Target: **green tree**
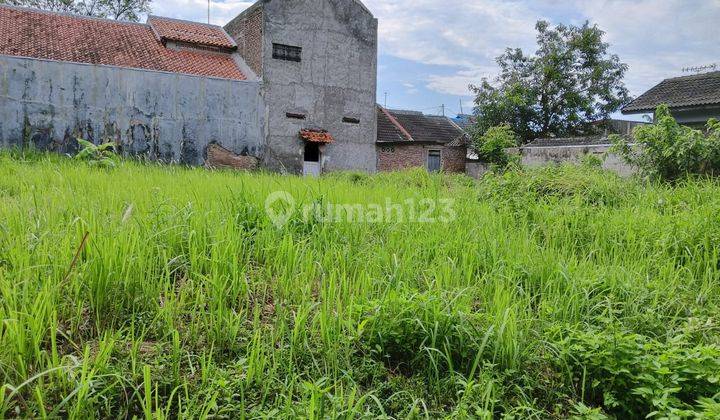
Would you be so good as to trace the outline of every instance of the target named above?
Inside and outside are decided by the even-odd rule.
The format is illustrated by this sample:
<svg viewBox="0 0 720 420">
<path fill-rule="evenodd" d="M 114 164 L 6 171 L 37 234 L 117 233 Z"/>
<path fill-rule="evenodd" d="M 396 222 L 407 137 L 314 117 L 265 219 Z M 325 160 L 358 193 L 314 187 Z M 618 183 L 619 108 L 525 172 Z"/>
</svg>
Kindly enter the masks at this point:
<svg viewBox="0 0 720 420">
<path fill-rule="evenodd" d="M 511 162 L 511 158 L 505 149 L 517 146 L 517 138 L 509 124 L 504 124 L 499 126 L 490 128 L 483 135 L 475 135 L 473 139 L 473 144 L 478 156 L 482 161 L 496 165 L 502 168 L 506 167 Z"/>
<path fill-rule="evenodd" d="M 609 53 L 609 44 L 603 41 L 604 31 L 586 21 L 582 26 L 571 26 L 559 25 L 553 28 L 545 20 L 536 23 L 538 48 L 534 55 L 526 55 L 520 48 L 510 49 L 496 59 L 500 69 L 500 75 L 491 82 L 484 78 L 480 85 L 470 87 L 475 92 L 475 112 L 478 118 L 477 129 L 482 136 L 489 128 L 508 123 L 524 142 L 543 136 L 568 136 L 594 133 L 593 122 L 608 119 L 610 115 L 629 101 L 628 92 L 622 81 L 628 66 L 620 61 L 618 56 Z"/>
<path fill-rule="evenodd" d="M 8 4 L 16 6 L 29 7 L 45 10 L 59 12 L 71 13 L 80 15 L 136 22 L 144 15 L 151 11 L 150 6 L 152 0 L 0 0 L 0 4 Z"/>
</svg>

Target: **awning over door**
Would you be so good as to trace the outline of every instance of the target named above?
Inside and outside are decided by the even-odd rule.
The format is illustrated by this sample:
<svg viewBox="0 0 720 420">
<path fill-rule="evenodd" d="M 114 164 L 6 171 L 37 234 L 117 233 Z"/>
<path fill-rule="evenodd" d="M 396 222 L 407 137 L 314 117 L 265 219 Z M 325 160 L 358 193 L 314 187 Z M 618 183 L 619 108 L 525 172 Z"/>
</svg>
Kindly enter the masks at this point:
<svg viewBox="0 0 720 420">
<path fill-rule="evenodd" d="M 325 130 L 304 129 L 300 131 L 300 137 L 304 140 L 309 142 L 325 144 L 333 143 L 334 139 L 332 135 Z"/>
</svg>

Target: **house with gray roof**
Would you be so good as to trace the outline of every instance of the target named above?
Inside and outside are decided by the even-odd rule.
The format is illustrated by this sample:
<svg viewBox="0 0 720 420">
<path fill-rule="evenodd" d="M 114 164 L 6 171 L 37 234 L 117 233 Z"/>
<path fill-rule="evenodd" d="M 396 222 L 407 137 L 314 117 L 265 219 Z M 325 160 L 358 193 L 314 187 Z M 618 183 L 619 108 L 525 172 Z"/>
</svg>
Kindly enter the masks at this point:
<svg viewBox="0 0 720 420">
<path fill-rule="evenodd" d="M 444 116 L 426 115 L 421 112 L 400 110 L 391 110 L 377 106 L 377 167 L 379 171 L 391 171 L 417 167 L 425 168 L 431 172 L 440 171 L 458 173 L 465 172 L 466 159 L 469 139 L 465 131 L 450 119 Z"/>
<path fill-rule="evenodd" d="M 720 71 L 672 78 L 664 80 L 637 98 L 622 109 L 622 114 L 652 114 L 659 105 L 667 104 L 673 116 L 682 124 L 694 126 L 702 126 L 711 118 L 720 118 Z"/>
</svg>

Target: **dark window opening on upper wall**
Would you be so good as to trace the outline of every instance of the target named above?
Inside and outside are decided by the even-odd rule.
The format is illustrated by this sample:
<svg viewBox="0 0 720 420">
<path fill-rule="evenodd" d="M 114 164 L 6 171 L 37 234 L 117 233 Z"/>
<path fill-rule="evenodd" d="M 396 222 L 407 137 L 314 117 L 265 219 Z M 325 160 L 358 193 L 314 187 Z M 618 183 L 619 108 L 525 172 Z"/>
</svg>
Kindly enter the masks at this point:
<svg viewBox="0 0 720 420">
<path fill-rule="evenodd" d="M 303 114 L 296 113 L 292 113 L 288 112 L 287 114 L 286 112 L 286 117 L 292 119 L 304 120 L 307 117 Z"/>
<path fill-rule="evenodd" d="M 301 62 L 302 51 L 301 47 L 292 46 L 273 43 L 273 58 L 283 60 L 297 62 Z"/>
<path fill-rule="evenodd" d="M 360 122 L 359 118 L 345 117 L 343 118 L 343 122 L 353 124 L 359 124 Z"/>
</svg>

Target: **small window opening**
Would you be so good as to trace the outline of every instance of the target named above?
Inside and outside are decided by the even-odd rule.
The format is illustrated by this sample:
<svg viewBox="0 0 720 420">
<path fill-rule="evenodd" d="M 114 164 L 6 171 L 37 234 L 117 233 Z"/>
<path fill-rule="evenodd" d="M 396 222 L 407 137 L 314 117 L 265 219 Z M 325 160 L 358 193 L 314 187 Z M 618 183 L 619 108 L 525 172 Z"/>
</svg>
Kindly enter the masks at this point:
<svg viewBox="0 0 720 420">
<path fill-rule="evenodd" d="M 273 43 L 273 58 L 288 61 L 301 62 L 302 51 L 301 47 L 292 46 Z"/>
<path fill-rule="evenodd" d="M 359 122 L 361 121 L 357 118 L 349 117 L 344 117 L 343 120 L 344 123 L 357 124 L 361 123 Z"/>
<path fill-rule="evenodd" d="M 320 162 L 320 149 L 318 143 L 310 142 L 305 142 L 304 157 L 304 162 Z"/>
<path fill-rule="evenodd" d="M 303 114 L 297 113 L 291 113 L 290 112 L 286 113 L 286 118 L 293 119 L 303 120 L 307 117 Z"/>
</svg>

